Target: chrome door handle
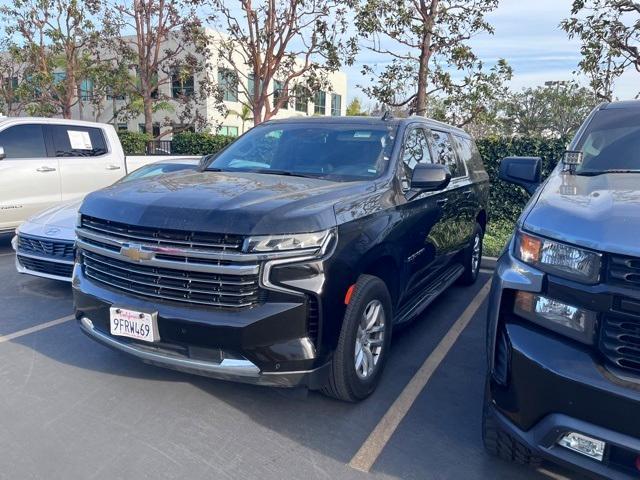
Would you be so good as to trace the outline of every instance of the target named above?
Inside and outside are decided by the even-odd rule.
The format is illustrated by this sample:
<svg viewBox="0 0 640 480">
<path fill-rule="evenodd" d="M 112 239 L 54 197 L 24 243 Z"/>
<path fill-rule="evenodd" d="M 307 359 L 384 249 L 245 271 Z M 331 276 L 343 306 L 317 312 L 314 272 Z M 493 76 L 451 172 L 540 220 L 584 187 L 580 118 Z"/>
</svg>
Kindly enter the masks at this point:
<svg viewBox="0 0 640 480">
<path fill-rule="evenodd" d="M 45 166 L 43 166 L 37 169 L 36 170 L 36 171 L 45 173 L 47 172 L 51 172 L 56 171 L 56 168 Z"/>
<path fill-rule="evenodd" d="M 438 199 L 436 202 L 437 205 L 442 206 L 446 205 L 447 201 L 448 203 L 448 198 L 443 198 L 445 199 Z"/>
<path fill-rule="evenodd" d="M 119 170 L 121 167 L 117 165 L 110 165 L 105 168 L 108 170 Z"/>
</svg>

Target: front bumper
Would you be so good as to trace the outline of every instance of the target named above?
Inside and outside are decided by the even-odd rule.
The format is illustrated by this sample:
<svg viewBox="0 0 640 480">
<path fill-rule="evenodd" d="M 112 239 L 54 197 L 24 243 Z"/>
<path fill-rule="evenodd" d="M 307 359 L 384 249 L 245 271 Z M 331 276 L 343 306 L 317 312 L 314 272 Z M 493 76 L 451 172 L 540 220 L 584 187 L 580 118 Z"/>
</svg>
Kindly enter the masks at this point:
<svg viewBox="0 0 640 480">
<path fill-rule="evenodd" d="M 560 289 L 541 272 L 518 261 L 507 252 L 498 260 L 490 297 L 487 339 L 488 359 L 487 403 L 504 429 L 540 456 L 591 475 L 613 478 L 639 478 L 634 464 L 640 452 L 640 380 L 621 377 L 609 368 L 595 347 L 578 343 L 512 315 L 510 302 L 514 289 L 551 295 L 558 294 Z M 604 460 L 599 462 L 559 446 L 557 442 L 565 433 L 575 432 L 608 442 Z"/>
<path fill-rule="evenodd" d="M 286 387 L 304 386 L 315 389 L 324 385 L 330 365 L 328 359 L 319 355 L 316 346 L 307 335 L 307 296 L 301 295 L 277 302 L 268 301 L 253 308 L 237 311 L 151 300 L 110 289 L 85 278 L 80 267 L 75 268 L 73 284 L 76 317 L 83 332 L 100 343 L 138 358 L 146 363 L 204 376 L 253 384 Z M 157 313 L 159 333 L 161 340 L 158 344 L 150 344 L 110 335 L 109 330 L 109 310 L 112 306 Z"/>
</svg>

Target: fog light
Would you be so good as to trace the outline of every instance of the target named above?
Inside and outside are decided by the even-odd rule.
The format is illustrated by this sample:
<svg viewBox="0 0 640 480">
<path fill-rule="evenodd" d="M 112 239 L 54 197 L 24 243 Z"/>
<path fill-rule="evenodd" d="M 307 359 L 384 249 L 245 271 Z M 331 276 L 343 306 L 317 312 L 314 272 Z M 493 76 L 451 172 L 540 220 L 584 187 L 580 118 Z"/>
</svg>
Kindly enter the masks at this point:
<svg viewBox="0 0 640 480">
<path fill-rule="evenodd" d="M 575 432 L 571 432 L 564 435 L 558 442 L 559 445 L 573 451 L 593 459 L 600 461 L 602 461 L 604 456 L 604 451 L 606 444 L 604 441 L 598 440 Z"/>
<path fill-rule="evenodd" d="M 514 313 L 533 322 L 552 330 L 588 344 L 593 343 L 593 336 L 595 329 L 596 313 L 591 311 L 567 304 L 561 301 L 530 292 L 518 291 L 515 300 Z"/>
</svg>

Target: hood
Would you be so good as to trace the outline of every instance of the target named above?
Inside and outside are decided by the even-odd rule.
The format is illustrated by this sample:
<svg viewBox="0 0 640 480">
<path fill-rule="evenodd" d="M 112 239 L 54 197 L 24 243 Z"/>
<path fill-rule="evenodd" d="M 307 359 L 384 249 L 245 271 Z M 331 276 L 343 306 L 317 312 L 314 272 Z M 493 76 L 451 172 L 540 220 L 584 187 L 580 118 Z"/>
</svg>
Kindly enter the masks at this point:
<svg viewBox="0 0 640 480">
<path fill-rule="evenodd" d="M 637 240 L 640 236 L 640 174 L 606 174 L 595 176 L 581 176 L 555 171 L 543 187 L 535 204 L 529 211 L 523 223 L 524 228 L 532 232 L 595 250 L 633 256 L 640 256 L 640 245 Z"/>
<path fill-rule="evenodd" d="M 71 241 L 75 240 L 75 229 L 77 213 L 82 201 L 76 201 L 64 204 L 48 209 L 33 216 L 20 225 L 19 231 L 24 234 Z"/>
<path fill-rule="evenodd" d="M 363 182 L 334 182 L 320 179 L 241 172 L 198 172 L 182 171 L 175 173 L 137 181 L 117 184 L 87 196 L 80 210 L 82 214 L 138 226 L 217 233 L 254 234 L 299 233 L 323 230 L 337 225 L 333 207 L 336 202 L 350 196 L 362 195 L 372 184 Z"/>
</svg>

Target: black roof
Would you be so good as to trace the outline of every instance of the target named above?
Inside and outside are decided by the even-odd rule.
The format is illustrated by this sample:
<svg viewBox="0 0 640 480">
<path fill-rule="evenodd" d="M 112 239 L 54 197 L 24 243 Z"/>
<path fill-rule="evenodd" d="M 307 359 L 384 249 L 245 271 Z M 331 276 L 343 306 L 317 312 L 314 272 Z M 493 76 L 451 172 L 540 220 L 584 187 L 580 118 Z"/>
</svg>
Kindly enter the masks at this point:
<svg viewBox="0 0 640 480">
<path fill-rule="evenodd" d="M 404 118 L 391 118 L 387 120 L 383 120 L 382 116 L 310 116 L 290 117 L 279 119 L 273 119 L 263 123 L 268 124 L 306 123 L 347 124 L 378 126 L 382 124 L 399 125 L 406 125 L 411 123 L 420 122 L 425 123 L 431 127 L 444 129 L 465 136 L 469 136 L 464 130 L 441 122 L 424 117 L 418 116 L 412 116 Z"/>
</svg>

